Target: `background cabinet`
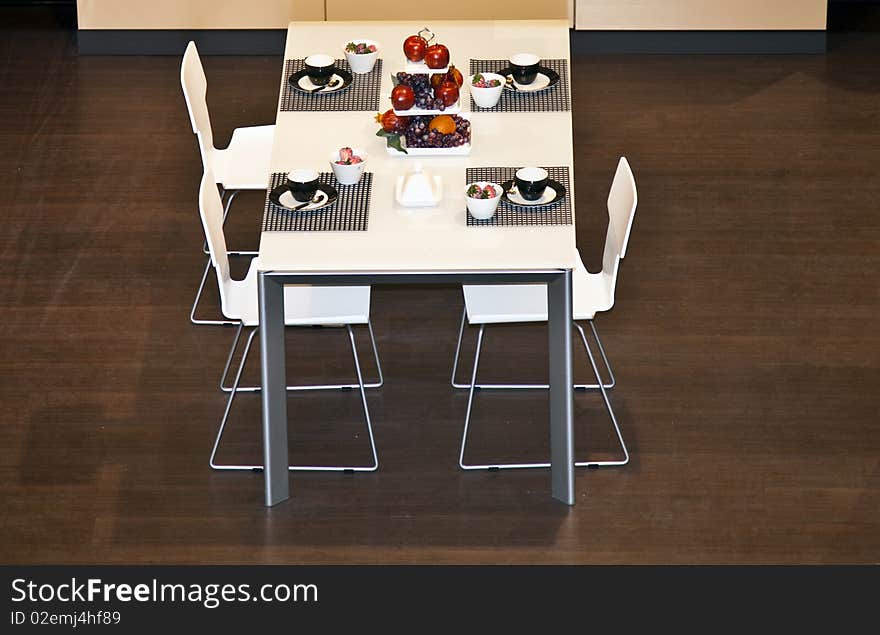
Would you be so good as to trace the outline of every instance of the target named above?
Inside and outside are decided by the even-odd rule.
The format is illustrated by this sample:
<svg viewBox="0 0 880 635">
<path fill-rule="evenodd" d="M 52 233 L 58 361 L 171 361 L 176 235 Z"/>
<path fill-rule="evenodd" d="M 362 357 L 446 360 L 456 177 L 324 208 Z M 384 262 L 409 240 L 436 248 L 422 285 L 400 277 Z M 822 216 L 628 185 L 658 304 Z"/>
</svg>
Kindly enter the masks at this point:
<svg viewBox="0 0 880 635">
<path fill-rule="evenodd" d="M 826 26 L 827 0 L 575 0 L 574 12 L 576 28 L 582 30 L 824 30 Z"/>
<path fill-rule="evenodd" d="M 569 7 L 573 5 L 573 0 L 440 0 L 433 2 L 401 2 L 401 0 L 326 0 L 327 20 L 412 20 L 429 24 L 431 20 L 450 19 L 564 19 L 570 15 Z"/>
<path fill-rule="evenodd" d="M 436 19 L 489 19 L 568 18 L 573 26 L 582 30 L 823 30 L 826 26 L 827 0 L 478 0 L 445 0 L 433 3 L 403 2 L 397 0 L 200 0 L 77 0 L 79 29 L 284 29 L 290 20 L 412 20 L 427 24 Z"/>
<path fill-rule="evenodd" d="M 286 28 L 290 20 L 324 20 L 324 0 L 105 0 L 77 0 L 78 29 L 146 29 L 271 29 Z"/>
<path fill-rule="evenodd" d="M 285 29 L 291 20 L 413 20 L 420 24 L 441 19 L 519 19 L 538 18 L 547 19 L 572 17 L 574 0 L 444 0 L 432 3 L 404 2 L 397 0 L 223 0 L 110 0 L 77 0 L 79 29 Z"/>
</svg>

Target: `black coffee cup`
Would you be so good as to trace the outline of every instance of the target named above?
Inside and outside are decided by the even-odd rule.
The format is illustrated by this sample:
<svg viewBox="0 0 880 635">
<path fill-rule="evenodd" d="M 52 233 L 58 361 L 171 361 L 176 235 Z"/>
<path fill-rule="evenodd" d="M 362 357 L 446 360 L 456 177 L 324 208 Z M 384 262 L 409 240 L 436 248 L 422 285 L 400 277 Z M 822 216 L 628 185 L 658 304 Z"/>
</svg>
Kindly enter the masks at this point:
<svg viewBox="0 0 880 635">
<path fill-rule="evenodd" d="M 544 192 L 547 186 L 549 178 L 548 173 L 545 169 L 538 167 L 524 167 L 517 171 L 515 177 L 515 182 L 517 191 L 522 198 L 528 201 L 534 201 L 540 199 Z"/>
<path fill-rule="evenodd" d="M 305 202 L 311 200 L 316 194 L 319 184 L 319 175 L 317 171 L 310 169 L 299 169 L 291 171 L 288 175 L 288 184 L 294 199 L 300 202 Z"/>
<path fill-rule="evenodd" d="M 518 84 L 527 85 L 534 82 L 538 74 L 540 59 L 537 55 L 526 53 L 519 53 L 509 58 L 512 76 Z"/>
<path fill-rule="evenodd" d="M 306 72 L 312 83 L 316 86 L 324 86 L 328 84 L 333 74 L 334 66 L 334 60 L 331 56 L 323 54 L 311 55 L 305 59 L 304 63 Z"/>
</svg>

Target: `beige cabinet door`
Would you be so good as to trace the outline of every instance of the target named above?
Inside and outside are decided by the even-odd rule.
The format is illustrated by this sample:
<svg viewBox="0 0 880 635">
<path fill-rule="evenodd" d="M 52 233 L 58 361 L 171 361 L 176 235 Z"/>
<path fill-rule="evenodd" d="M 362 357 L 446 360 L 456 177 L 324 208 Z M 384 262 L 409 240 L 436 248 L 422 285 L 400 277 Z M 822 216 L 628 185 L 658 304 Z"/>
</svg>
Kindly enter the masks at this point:
<svg viewBox="0 0 880 635">
<path fill-rule="evenodd" d="M 570 0 L 442 0 L 442 2 L 402 2 L 398 0 L 326 0 L 327 20 L 412 20 L 417 24 L 430 26 L 430 20 L 493 19 L 503 20 L 526 19 L 568 19 Z"/>
<path fill-rule="evenodd" d="M 215 0 L 107 0 L 77 0 L 78 24 L 80 29 L 271 29 L 286 28 L 290 20 L 324 20 L 324 0 L 240 0 L 219 2 Z"/>
<path fill-rule="evenodd" d="M 575 23 L 577 29 L 590 30 L 825 30 L 827 0 L 575 0 Z"/>
</svg>

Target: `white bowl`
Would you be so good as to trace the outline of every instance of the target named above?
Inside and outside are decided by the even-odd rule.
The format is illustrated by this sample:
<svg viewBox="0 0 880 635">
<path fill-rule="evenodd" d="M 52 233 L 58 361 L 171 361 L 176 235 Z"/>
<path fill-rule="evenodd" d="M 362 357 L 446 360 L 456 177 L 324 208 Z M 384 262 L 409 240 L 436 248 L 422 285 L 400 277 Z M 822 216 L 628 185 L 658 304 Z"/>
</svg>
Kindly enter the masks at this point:
<svg viewBox="0 0 880 635">
<path fill-rule="evenodd" d="M 482 108 L 493 108 L 499 101 L 506 82 L 506 78 L 499 74 L 486 72 L 488 73 L 480 73 L 486 80 L 490 80 L 494 79 L 500 82 L 499 86 L 490 88 L 482 87 L 477 87 L 473 85 L 474 79 L 474 75 L 470 76 L 469 81 L 469 88 L 474 101 L 476 105 Z"/>
<path fill-rule="evenodd" d="M 339 160 L 339 152 L 336 151 L 331 154 L 329 159 L 333 173 L 339 183 L 343 185 L 352 185 L 358 183 L 363 173 L 368 157 L 366 152 L 359 148 L 353 148 L 354 155 L 361 157 L 363 161 L 359 163 L 347 165 L 335 163 Z"/>
<path fill-rule="evenodd" d="M 465 187 L 465 196 L 468 210 L 475 219 L 487 219 L 493 216 L 497 208 L 504 190 L 499 184 L 491 182 L 479 181 L 478 182 L 470 183 Z M 481 199 L 473 198 L 467 195 L 467 190 L 474 184 L 479 185 L 482 189 L 489 185 L 493 186 L 496 192 L 496 196 L 488 199 Z"/>
<path fill-rule="evenodd" d="M 345 55 L 351 69 L 354 74 L 365 74 L 371 72 L 378 58 L 378 54 L 379 46 L 377 42 L 369 39 L 356 39 L 350 41 L 356 44 L 363 43 L 367 45 L 375 45 L 377 49 L 374 53 L 358 54 L 345 51 Z"/>
</svg>

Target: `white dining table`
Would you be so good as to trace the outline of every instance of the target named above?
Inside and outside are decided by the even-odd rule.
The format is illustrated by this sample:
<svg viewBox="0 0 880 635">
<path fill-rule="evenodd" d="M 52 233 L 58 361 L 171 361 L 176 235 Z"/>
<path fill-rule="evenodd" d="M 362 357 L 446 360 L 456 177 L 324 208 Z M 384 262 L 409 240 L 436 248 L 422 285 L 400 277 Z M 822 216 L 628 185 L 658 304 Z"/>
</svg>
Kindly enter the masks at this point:
<svg viewBox="0 0 880 635">
<path fill-rule="evenodd" d="M 373 173 L 367 231 L 262 231 L 259 250 L 259 290 L 265 502 L 269 507 L 290 498 L 287 402 L 282 288 L 287 284 L 340 285 L 452 283 L 475 284 L 536 283 L 547 284 L 549 313 L 551 496 L 571 506 L 575 503 L 571 333 L 572 309 L 572 270 L 576 266 L 572 121 L 570 112 L 470 112 L 472 149 L 468 156 L 393 156 L 387 152 L 385 139 L 377 136 L 376 111 L 282 111 L 280 97 L 270 167 L 274 174 L 305 167 L 328 172 L 330 152 L 346 146 L 361 148 L 368 153 L 366 170 Z M 572 223 L 567 225 L 468 227 L 464 194 L 466 167 L 568 166 Z M 533 52 L 541 57 L 570 60 L 568 23 L 564 20 L 528 21 L 432 21 L 429 25 L 437 41 L 448 46 L 452 62 L 467 77 L 470 59 L 504 59 L 517 52 Z M 391 74 L 404 69 L 403 40 L 426 25 L 417 22 L 291 22 L 288 28 L 285 61 L 323 52 L 339 58 L 346 43 L 363 37 L 377 41 L 383 62 L 380 111 L 390 108 Z M 442 179 L 442 198 L 435 208 L 401 207 L 394 198 L 396 179 L 412 170 L 415 162 Z M 462 112 L 471 110 L 465 82 L 461 99 Z M 288 79 L 282 71 L 282 91 Z"/>
</svg>

